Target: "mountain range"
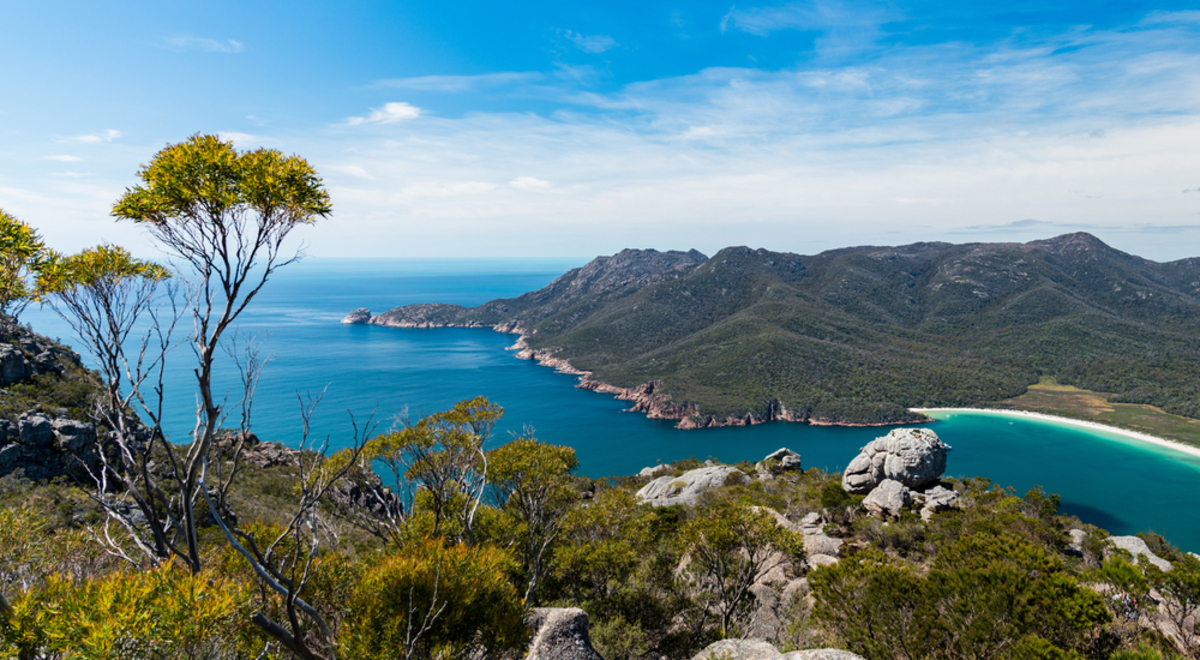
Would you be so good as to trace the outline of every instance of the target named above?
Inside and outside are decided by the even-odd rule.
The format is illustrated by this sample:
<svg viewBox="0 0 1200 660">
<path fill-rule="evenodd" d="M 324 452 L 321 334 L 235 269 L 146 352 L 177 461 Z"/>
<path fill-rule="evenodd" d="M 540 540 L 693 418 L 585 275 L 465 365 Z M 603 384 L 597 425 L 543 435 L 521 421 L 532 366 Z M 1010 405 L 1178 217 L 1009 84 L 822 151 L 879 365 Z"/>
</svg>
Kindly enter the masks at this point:
<svg viewBox="0 0 1200 660">
<path fill-rule="evenodd" d="M 489 327 L 521 335 L 522 356 L 583 374 L 581 385 L 634 401 L 634 408 L 655 417 L 678 419 L 682 428 L 753 423 L 776 419 L 836 424 L 882 424 L 920 421 L 923 417 L 909 408 L 975 406 L 1019 395 L 1043 376 L 1110 395 L 1111 401 L 1150 404 L 1193 419 L 1200 416 L 1200 257 L 1160 264 L 1116 250 L 1086 232 L 1026 243 L 918 243 L 897 247 L 862 246 L 833 250 L 810 256 L 741 247 L 727 247 L 711 257 L 692 251 L 625 250 L 572 270 L 540 290 L 470 308 L 436 303 L 400 307 L 374 317 L 359 309 L 346 320 L 398 327 Z"/>
</svg>

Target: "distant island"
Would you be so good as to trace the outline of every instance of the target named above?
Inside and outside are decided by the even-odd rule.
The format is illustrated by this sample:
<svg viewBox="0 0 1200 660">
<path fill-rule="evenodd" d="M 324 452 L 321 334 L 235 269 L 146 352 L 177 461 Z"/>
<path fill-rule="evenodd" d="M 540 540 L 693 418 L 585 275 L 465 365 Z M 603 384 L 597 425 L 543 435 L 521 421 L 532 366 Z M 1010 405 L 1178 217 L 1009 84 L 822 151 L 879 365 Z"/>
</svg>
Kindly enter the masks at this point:
<svg viewBox="0 0 1200 660">
<path fill-rule="evenodd" d="M 817 424 L 878 425 L 927 421 L 915 408 L 974 407 L 1027 396 L 1031 385 L 1050 383 L 1076 391 L 1103 392 L 1112 404 L 1145 404 L 1190 421 L 1200 417 L 1200 344 L 1200 258 L 1158 263 L 1121 252 L 1084 232 L 1026 243 L 920 243 L 897 247 L 850 247 L 809 256 L 730 246 L 710 258 L 697 251 L 626 250 L 570 271 L 538 291 L 469 308 L 437 303 L 404 306 L 373 316 L 363 308 L 350 313 L 343 322 L 408 328 L 473 327 L 518 334 L 518 355 L 580 376 L 580 387 L 617 395 L 653 418 L 678 420 L 679 429 L 754 424 L 777 419 Z"/>
</svg>

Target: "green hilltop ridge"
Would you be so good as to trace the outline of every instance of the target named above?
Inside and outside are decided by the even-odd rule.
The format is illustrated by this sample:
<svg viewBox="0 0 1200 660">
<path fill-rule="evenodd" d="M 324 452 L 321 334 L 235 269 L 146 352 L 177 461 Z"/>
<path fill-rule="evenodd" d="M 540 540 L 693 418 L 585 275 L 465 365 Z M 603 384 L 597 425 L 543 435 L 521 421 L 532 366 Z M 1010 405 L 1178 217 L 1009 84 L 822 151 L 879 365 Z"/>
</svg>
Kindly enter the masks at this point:
<svg viewBox="0 0 1200 660">
<path fill-rule="evenodd" d="M 1084 232 L 1026 243 L 919 243 L 896 247 L 850 247 L 809 256 L 740 247 L 725 248 L 709 259 L 697 251 L 626 250 L 570 271 L 541 290 L 471 308 L 440 304 L 402 306 L 374 317 L 358 309 L 345 321 L 402 327 L 489 327 L 522 335 L 523 356 L 586 373 L 580 385 L 636 401 L 634 409 L 658 417 L 679 419 L 681 428 L 753 423 L 775 419 L 835 424 L 885 424 L 921 421 L 909 408 L 976 406 L 1020 395 L 1043 376 L 1064 384 L 1109 393 L 1112 402 L 1149 404 L 1189 418 L 1200 418 L 1200 384 L 1193 377 L 1200 362 L 1200 258 L 1158 263 L 1121 252 Z"/>
</svg>

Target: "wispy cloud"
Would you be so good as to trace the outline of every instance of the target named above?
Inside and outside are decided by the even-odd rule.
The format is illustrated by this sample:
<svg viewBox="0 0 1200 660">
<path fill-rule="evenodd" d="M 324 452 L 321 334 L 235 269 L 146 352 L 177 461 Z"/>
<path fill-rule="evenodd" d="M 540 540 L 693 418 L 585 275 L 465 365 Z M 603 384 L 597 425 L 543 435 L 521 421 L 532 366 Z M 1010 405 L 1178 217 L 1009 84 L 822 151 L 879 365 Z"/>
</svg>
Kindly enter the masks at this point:
<svg viewBox="0 0 1200 660">
<path fill-rule="evenodd" d="M 381 80 L 375 83 L 374 87 L 387 87 L 418 91 L 445 92 L 462 92 L 536 82 L 545 78 L 544 74 L 536 72 L 499 72 L 479 75 L 447 76 L 424 76 Z"/>
<path fill-rule="evenodd" d="M 611 36 L 605 35 L 585 35 L 569 30 L 559 30 L 559 34 L 566 39 L 571 42 L 580 50 L 587 53 L 596 54 L 603 53 L 619 45 Z"/>
<path fill-rule="evenodd" d="M 102 133 L 96 134 L 87 134 L 68 137 L 58 139 L 57 142 L 66 143 L 97 144 L 99 143 L 110 142 L 122 136 L 122 133 L 118 130 L 112 129 L 108 129 Z"/>
<path fill-rule="evenodd" d="M 217 134 L 221 139 L 233 142 L 239 147 L 244 148 L 251 145 L 261 144 L 265 142 L 272 142 L 272 139 L 262 136 L 233 131 L 219 131 Z"/>
<path fill-rule="evenodd" d="M 373 109 L 366 117 L 351 117 L 346 120 L 345 125 L 358 125 L 370 123 L 385 124 L 390 124 L 420 117 L 421 109 L 406 102 L 390 102 L 379 108 Z"/>
<path fill-rule="evenodd" d="M 880 25 L 903 18 L 898 11 L 888 6 L 857 0 L 803 0 L 782 4 L 743 8 L 735 6 L 721 19 L 720 26 L 722 33 L 734 30 L 765 37 L 777 31 L 790 30 L 818 33 L 814 46 L 817 53 L 824 56 L 839 56 L 861 52 L 874 46 L 882 35 Z"/>
<path fill-rule="evenodd" d="M 48 156 L 44 156 L 43 159 L 61 162 L 78 162 L 82 160 L 80 157 L 71 155 L 52 155 Z"/>
<path fill-rule="evenodd" d="M 186 36 L 165 37 L 162 41 L 165 47 L 178 51 L 189 50 L 199 50 L 207 52 L 234 53 L 240 53 L 244 51 L 244 44 L 231 39 L 222 41 L 204 37 Z"/>
</svg>

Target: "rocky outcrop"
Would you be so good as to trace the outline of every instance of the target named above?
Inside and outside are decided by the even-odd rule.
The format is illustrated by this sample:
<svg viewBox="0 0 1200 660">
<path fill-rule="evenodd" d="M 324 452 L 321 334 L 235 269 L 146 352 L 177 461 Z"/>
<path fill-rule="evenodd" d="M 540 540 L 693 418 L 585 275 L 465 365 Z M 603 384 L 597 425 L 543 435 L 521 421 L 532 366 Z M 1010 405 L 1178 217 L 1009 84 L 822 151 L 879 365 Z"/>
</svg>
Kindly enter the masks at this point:
<svg viewBox="0 0 1200 660">
<path fill-rule="evenodd" d="M 836 649 L 807 649 L 782 654 L 771 644 L 762 640 L 750 639 L 740 640 L 728 639 L 713 643 L 696 655 L 692 660 L 715 660 L 728 658 L 730 660 L 864 660 L 860 655 Z"/>
<path fill-rule="evenodd" d="M 364 324 L 369 323 L 372 317 L 369 309 L 365 308 L 359 308 L 350 312 L 341 321 L 342 324 Z"/>
<path fill-rule="evenodd" d="M 787 448 L 782 448 L 765 457 L 755 465 L 755 470 L 760 478 L 769 479 L 786 472 L 797 472 L 802 470 L 801 455 Z"/>
<path fill-rule="evenodd" d="M 1136 536 L 1111 536 L 1107 540 L 1112 547 L 1128 551 L 1132 556 L 1133 563 L 1137 564 L 1144 560 L 1164 571 L 1169 571 L 1173 568 L 1171 563 L 1159 557 L 1152 552 L 1144 540 Z"/>
<path fill-rule="evenodd" d="M 64 369 L 64 363 L 81 364 L 80 356 L 67 348 L 31 331 L 8 317 L 0 315 L 0 387 L 25 380 L 36 374 L 61 374 Z"/>
<path fill-rule="evenodd" d="M 647 484 L 637 492 L 636 496 L 641 503 L 648 503 L 654 506 L 668 506 L 679 504 L 694 506 L 702 493 L 718 488 L 730 483 L 745 483 L 750 480 L 743 472 L 733 467 L 722 465 L 714 465 L 688 471 L 679 476 L 662 476 Z"/>
<path fill-rule="evenodd" d="M 896 481 L 911 489 L 919 490 L 936 482 L 945 470 L 946 453 L 951 448 L 942 442 L 933 431 L 927 429 L 899 428 L 867 444 L 849 464 L 843 474 L 842 485 L 846 491 L 856 494 L 866 494 L 885 480 Z"/>
<path fill-rule="evenodd" d="M 887 518 L 895 518 L 899 516 L 900 512 L 912 502 L 912 491 L 902 483 L 891 479 L 885 479 L 868 494 L 861 504 L 870 513 Z"/>
<path fill-rule="evenodd" d="M 16 424 L 0 419 L 0 476 L 15 473 L 34 481 L 48 480 L 64 476 L 86 480 L 89 469 L 94 471 L 99 463 L 96 445 L 96 429 L 93 424 L 61 417 L 53 418 L 43 413 L 28 411 L 20 416 Z"/>
<path fill-rule="evenodd" d="M 588 631 L 588 616 L 581 608 L 533 608 L 527 619 L 527 623 L 534 632 L 526 660 L 603 660 L 602 656 L 592 647 Z"/>
<path fill-rule="evenodd" d="M 637 476 L 643 478 L 656 478 L 670 472 L 674 469 L 672 465 L 668 464 L 660 464 L 653 467 L 646 467 L 639 471 Z"/>
</svg>

